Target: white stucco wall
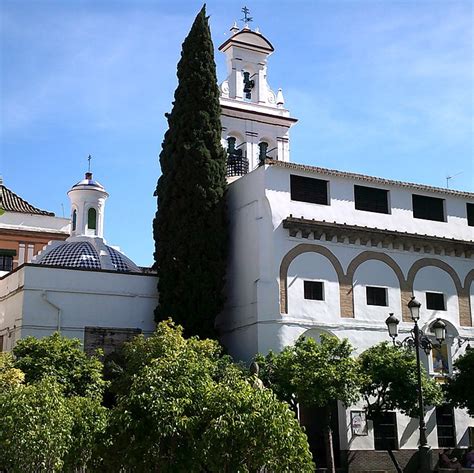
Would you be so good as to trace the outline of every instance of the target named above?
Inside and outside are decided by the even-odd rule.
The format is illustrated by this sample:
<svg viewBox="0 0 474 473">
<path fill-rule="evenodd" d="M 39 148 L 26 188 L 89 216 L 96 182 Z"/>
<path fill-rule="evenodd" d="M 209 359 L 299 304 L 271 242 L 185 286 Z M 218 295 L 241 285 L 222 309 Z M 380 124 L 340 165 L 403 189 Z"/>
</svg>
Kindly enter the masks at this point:
<svg viewBox="0 0 474 473">
<path fill-rule="evenodd" d="M 11 350 L 15 340 L 30 335 L 37 337 L 47 336 L 58 329 L 58 323 L 61 332 L 64 336 L 79 338 L 83 343 L 85 326 L 123 328 L 140 328 L 146 335 L 154 330 L 153 312 L 157 304 L 157 280 L 155 276 L 137 274 L 52 268 L 35 265 L 25 265 L 0 280 L 0 335 L 9 333 L 8 342 L 4 349 Z"/>
<path fill-rule="evenodd" d="M 293 344 L 302 334 L 332 333 L 340 338 L 348 338 L 358 354 L 383 340 L 389 341 L 385 320 L 391 311 L 401 320 L 402 309 L 400 283 L 395 271 L 385 262 L 370 259 L 359 265 L 354 273 L 351 290 L 354 306 L 354 318 L 341 318 L 339 282 L 334 266 L 325 256 L 315 253 L 301 253 L 289 264 L 287 279 L 288 313 L 280 313 L 279 273 L 281 262 L 288 252 L 302 243 L 321 246 L 331 251 L 340 263 L 344 274 L 355 257 L 366 251 L 389 255 L 406 279 L 412 266 L 421 259 L 435 259 L 451 266 L 462 283 L 474 266 L 474 259 L 449 255 L 370 246 L 309 238 L 291 237 L 281 222 L 289 216 L 353 225 L 470 241 L 474 240 L 472 227 L 468 227 L 465 212 L 466 199 L 446 194 L 427 193 L 391 185 L 370 184 L 356 180 L 291 170 L 275 166 L 261 167 L 230 184 L 228 197 L 231 227 L 231 252 L 227 284 L 230 289 L 226 308 L 217 321 L 223 336 L 222 341 L 236 358 L 248 361 L 258 352 L 279 351 L 285 346 Z M 474 338 L 474 328 L 460 325 L 458 297 L 452 276 L 440 268 L 429 266 L 420 269 L 414 279 L 414 294 L 422 304 L 420 326 L 426 331 L 439 316 L 448 324 L 448 350 L 454 360 L 466 347 L 458 347 L 458 336 Z M 291 201 L 290 196 L 290 173 L 329 180 L 330 202 L 328 206 Z M 390 191 L 391 213 L 387 215 L 356 210 L 354 206 L 353 184 L 385 188 Z M 435 222 L 412 218 L 411 193 L 444 198 L 447 211 L 447 222 Z M 401 448 L 417 448 L 417 422 L 398 414 L 398 434 Z M 349 426 L 341 434 L 341 448 L 373 449 L 373 436 L 353 438 Z M 388 305 L 383 307 L 366 305 L 366 286 L 387 287 Z M 303 280 L 323 281 L 325 294 L 324 301 L 304 300 Z M 425 291 L 444 292 L 447 302 L 447 311 L 426 310 Z M 474 423 L 463 411 L 456 411 L 456 424 L 458 439 L 465 446 L 467 426 Z M 432 411 L 427 417 L 429 441 L 433 446 L 437 444 L 435 417 Z M 401 321 L 399 340 L 408 336 L 414 324 Z M 431 358 L 423 355 L 423 363 L 433 374 Z M 474 307 L 474 290 L 470 287 L 471 307 Z M 349 416 L 346 412 L 340 422 L 349 424 Z"/>
</svg>

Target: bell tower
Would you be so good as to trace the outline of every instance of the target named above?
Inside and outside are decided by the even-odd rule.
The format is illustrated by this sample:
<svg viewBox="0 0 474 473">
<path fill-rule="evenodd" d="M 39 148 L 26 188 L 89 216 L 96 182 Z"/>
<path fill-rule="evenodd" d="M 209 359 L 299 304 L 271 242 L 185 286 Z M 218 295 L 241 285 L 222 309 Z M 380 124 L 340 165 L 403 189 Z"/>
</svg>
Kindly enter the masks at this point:
<svg viewBox="0 0 474 473">
<path fill-rule="evenodd" d="M 221 120 L 223 129 L 222 142 L 228 153 L 227 172 L 228 180 L 231 181 L 263 164 L 266 158 L 286 161 L 290 161 L 289 129 L 297 120 L 291 117 L 289 111 L 285 109 L 283 94 L 279 88 L 276 94 L 270 87 L 267 81 L 267 60 L 274 50 L 272 45 L 258 30 L 252 31 L 247 24 L 240 30 L 235 23 L 231 30 L 231 36 L 218 49 L 226 55 L 227 77 L 221 84 Z"/>
</svg>

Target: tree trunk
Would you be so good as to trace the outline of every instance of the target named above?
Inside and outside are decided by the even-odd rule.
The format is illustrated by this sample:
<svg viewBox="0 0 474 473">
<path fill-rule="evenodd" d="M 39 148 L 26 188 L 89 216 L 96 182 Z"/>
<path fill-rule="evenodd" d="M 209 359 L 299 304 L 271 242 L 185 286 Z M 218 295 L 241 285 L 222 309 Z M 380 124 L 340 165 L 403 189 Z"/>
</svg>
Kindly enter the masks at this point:
<svg viewBox="0 0 474 473">
<path fill-rule="evenodd" d="M 335 463 L 334 456 L 333 441 L 331 423 L 331 407 L 326 405 L 325 412 L 325 426 L 324 431 L 326 452 L 327 470 L 330 473 L 335 473 Z"/>
</svg>

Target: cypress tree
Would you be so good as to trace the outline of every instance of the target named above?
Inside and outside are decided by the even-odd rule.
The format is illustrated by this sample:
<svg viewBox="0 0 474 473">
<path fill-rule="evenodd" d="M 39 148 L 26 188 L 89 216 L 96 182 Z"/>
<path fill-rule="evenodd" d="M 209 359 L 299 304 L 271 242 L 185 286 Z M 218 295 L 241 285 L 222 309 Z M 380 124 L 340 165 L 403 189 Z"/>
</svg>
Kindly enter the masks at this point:
<svg viewBox="0 0 474 473">
<path fill-rule="evenodd" d="M 221 143 L 220 107 L 212 40 L 204 5 L 196 18 L 188 35 L 183 43 L 181 56 L 177 70 L 178 82 L 171 113 L 166 115 L 169 127 L 165 135 L 160 156 L 162 174 L 158 181 L 155 194 L 158 199 L 158 208 L 153 224 L 155 244 L 155 260 L 158 271 L 159 304 L 155 312 L 155 320 L 160 321 L 170 317 L 183 326 L 186 334 L 207 337 L 215 337 L 214 322 L 224 303 L 223 292 L 226 263 L 227 237 L 227 226 L 224 197 L 226 186 L 225 170 L 226 153 Z"/>
</svg>

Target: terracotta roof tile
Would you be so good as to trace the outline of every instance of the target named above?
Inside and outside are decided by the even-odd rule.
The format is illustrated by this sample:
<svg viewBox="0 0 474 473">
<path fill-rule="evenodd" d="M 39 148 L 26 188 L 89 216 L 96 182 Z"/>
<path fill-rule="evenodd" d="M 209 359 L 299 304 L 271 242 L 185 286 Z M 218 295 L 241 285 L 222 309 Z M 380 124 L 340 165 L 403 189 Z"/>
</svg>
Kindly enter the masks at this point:
<svg viewBox="0 0 474 473">
<path fill-rule="evenodd" d="M 0 208 L 6 211 L 41 215 L 50 216 L 54 216 L 55 214 L 35 207 L 6 187 L 2 184 L 0 184 Z"/>
</svg>

